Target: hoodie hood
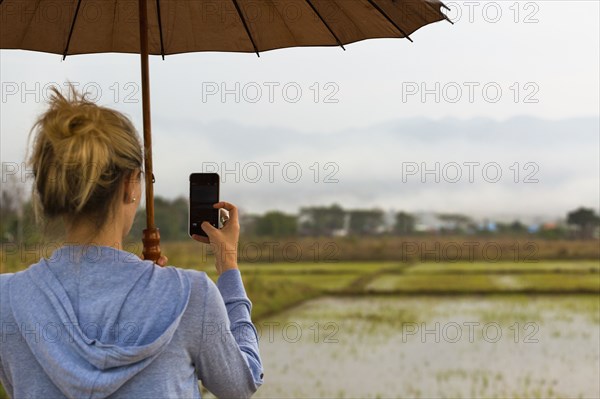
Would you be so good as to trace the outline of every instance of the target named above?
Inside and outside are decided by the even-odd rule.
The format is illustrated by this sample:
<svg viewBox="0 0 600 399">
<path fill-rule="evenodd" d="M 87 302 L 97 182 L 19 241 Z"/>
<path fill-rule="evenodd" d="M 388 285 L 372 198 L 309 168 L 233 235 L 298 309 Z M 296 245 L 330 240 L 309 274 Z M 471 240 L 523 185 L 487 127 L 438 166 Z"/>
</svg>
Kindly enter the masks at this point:
<svg viewBox="0 0 600 399">
<path fill-rule="evenodd" d="M 190 282 L 183 271 L 173 267 L 159 267 L 148 261 L 141 261 L 136 255 L 110 247 L 92 246 L 65 246 L 56 250 L 49 259 L 43 259 L 23 272 L 14 275 L 9 288 L 10 306 L 22 335 L 39 363 L 56 386 L 69 398 L 103 398 L 110 395 L 150 364 L 170 343 L 186 309 L 190 298 Z"/>
</svg>

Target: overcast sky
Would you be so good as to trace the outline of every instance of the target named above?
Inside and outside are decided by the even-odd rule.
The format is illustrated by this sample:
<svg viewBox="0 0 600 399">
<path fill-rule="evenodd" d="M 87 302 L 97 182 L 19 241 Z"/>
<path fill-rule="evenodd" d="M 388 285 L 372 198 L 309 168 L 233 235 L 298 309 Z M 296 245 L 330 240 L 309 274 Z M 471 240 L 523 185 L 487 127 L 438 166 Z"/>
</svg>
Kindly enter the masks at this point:
<svg viewBox="0 0 600 399">
<path fill-rule="evenodd" d="M 547 1 L 447 2 L 454 25 L 444 21 L 424 27 L 411 35 L 414 41 L 385 39 L 364 41 L 341 48 L 307 48 L 278 50 L 256 54 L 197 53 L 150 59 L 152 106 L 155 142 L 156 194 L 172 198 L 187 193 L 187 175 L 207 167 L 207 162 L 224 162 L 233 169 L 237 160 L 249 169 L 258 163 L 278 162 L 282 165 L 297 162 L 306 177 L 319 169 L 318 181 L 338 167 L 337 176 L 346 178 L 333 185 L 317 184 L 296 186 L 282 178 L 271 183 L 249 186 L 230 178 L 223 184 L 223 196 L 254 212 L 277 208 L 293 211 L 305 203 L 330 203 L 336 199 L 350 207 L 365 205 L 387 209 L 438 210 L 487 214 L 528 214 L 561 215 L 577 204 L 598 207 L 598 142 L 600 46 L 599 1 Z M 0 51 L 1 96 L 1 153 L 3 165 L 22 162 L 29 128 L 44 105 L 44 87 L 53 82 L 63 85 L 69 79 L 94 94 L 99 104 L 114 107 L 128 114 L 141 131 L 141 106 L 139 88 L 139 56 L 107 54 L 68 57 L 64 63 L 58 55 L 19 51 Z M 412 163 L 426 162 L 426 167 L 474 161 L 500 164 L 506 177 L 515 161 L 522 170 L 527 162 L 536 163 L 543 180 L 531 186 L 474 182 L 466 191 L 456 184 L 420 183 L 418 189 L 403 181 Z M 534 140 L 525 136 L 527 151 L 510 152 L 519 143 L 499 142 L 489 148 L 490 137 L 483 130 L 501 127 L 508 130 L 517 116 L 560 122 L 560 145 L 543 142 L 544 121 L 534 125 L 541 153 L 536 159 Z M 585 131 L 580 141 L 568 140 L 569 118 L 580 118 L 573 125 Z M 423 127 L 423 139 L 417 144 L 414 131 L 403 133 L 412 121 Z M 531 119 L 517 119 L 523 128 Z M 373 184 L 367 191 L 355 184 Z M 394 140 L 383 139 L 391 130 Z M 472 118 L 485 118 L 480 126 Z M 343 141 L 352 136 L 353 143 Z"/>
</svg>

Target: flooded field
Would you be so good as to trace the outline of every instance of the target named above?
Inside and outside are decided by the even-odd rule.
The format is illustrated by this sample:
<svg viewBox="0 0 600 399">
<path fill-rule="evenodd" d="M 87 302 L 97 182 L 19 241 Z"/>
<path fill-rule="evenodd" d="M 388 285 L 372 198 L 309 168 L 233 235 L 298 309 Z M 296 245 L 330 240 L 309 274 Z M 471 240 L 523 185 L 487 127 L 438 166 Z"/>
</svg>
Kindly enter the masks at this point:
<svg viewBox="0 0 600 399">
<path fill-rule="evenodd" d="M 313 300 L 258 324 L 261 337 L 261 353 L 264 360 L 265 384 L 257 393 L 257 397 L 268 398 L 316 397 L 367 398 L 411 397 L 430 398 L 600 398 L 600 328 L 598 296 L 524 296 L 500 295 L 484 297 L 390 297 L 370 296 L 361 298 L 327 297 Z"/>
<path fill-rule="evenodd" d="M 583 260 L 549 260 L 531 263 L 499 262 L 432 262 L 410 263 L 398 262 L 272 263 L 242 264 L 242 274 L 248 294 L 253 303 L 252 314 L 260 334 L 261 353 L 265 371 L 265 383 L 255 395 L 259 398 L 537 398 L 600 398 L 600 262 L 596 259 Z M 216 280 L 216 275 L 212 264 L 196 268 L 205 271 Z M 186 257 L 173 255 L 175 264 L 185 264 Z M 14 261 L 11 271 L 18 270 L 20 266 Z M 7 395 L 0 388 L 0 399 Z M 214 397 L 204 390 L 203 397 Z"/>
</svg>

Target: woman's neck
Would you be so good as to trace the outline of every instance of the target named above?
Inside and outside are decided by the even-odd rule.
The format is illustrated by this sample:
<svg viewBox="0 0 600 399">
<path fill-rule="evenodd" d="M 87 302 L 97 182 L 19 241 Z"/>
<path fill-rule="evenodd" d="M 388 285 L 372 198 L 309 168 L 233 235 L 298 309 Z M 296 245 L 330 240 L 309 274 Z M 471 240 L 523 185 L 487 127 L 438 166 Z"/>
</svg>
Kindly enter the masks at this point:
<svg viewBox="0 0 600 399">
<path fill-rule="evenodd" d="M 86 224 L 78 224 L 67 229 L 67 233 L 65 239 L 66 243 L 80 245 L 92 245 L 112 247 L 118 249 L 122 249 L 122 245 L 123 237 L 116 224 L 108 223 L 103 228 L 99 230 L 93 226 Z"/>
</svg>

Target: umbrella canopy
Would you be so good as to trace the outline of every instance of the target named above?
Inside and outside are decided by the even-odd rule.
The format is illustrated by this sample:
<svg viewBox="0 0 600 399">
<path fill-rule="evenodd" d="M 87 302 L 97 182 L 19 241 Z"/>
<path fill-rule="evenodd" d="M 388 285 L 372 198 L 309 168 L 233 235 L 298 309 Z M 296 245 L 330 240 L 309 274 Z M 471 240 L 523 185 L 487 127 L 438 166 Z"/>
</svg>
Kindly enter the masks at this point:
<svg viewBox="0 0 600 399">
<path fill-rule="evenodd" d="M 423 26 L 446 18 L 440 9 L 445 6 L 438 0 L 147 0 L 148 52 L 154 55 L 168 55 L 196 51 L 259 52 L 280 48 L 302 46 L 339 46 L 370 38 L 404 38 Z M 51 0 L 2 0 L 1 5 L 0 46 L 4 49 L 24 49 L 68 55 L 109 52 L 128 53 L 140 53 L 140 41 L 138 0 L 67 0 L 58 2 Z"/>
<path fill-rule="evenodd" d="M 167 55 L 190 52 L 213 51 L 257 53 L 280 48 L 304 46 L 339 46 L 371 38 L 406 38 L 422 26 L 448 18 L 442 12 L 443 3 L 438 0 L 63 0 L 0 0 L 0 48 L 30 50 L 60 54 L 64 58 L 69 55 L 112 52 L 119 53 L 135 53 L 141 55 L 143 122 L 146 183 L 146 228 L 143 237 L 145 259 L 157 260 L 160 256 L 159 233 L 154 224 L 153 180 L 148 55 Z"/>
</svg>

